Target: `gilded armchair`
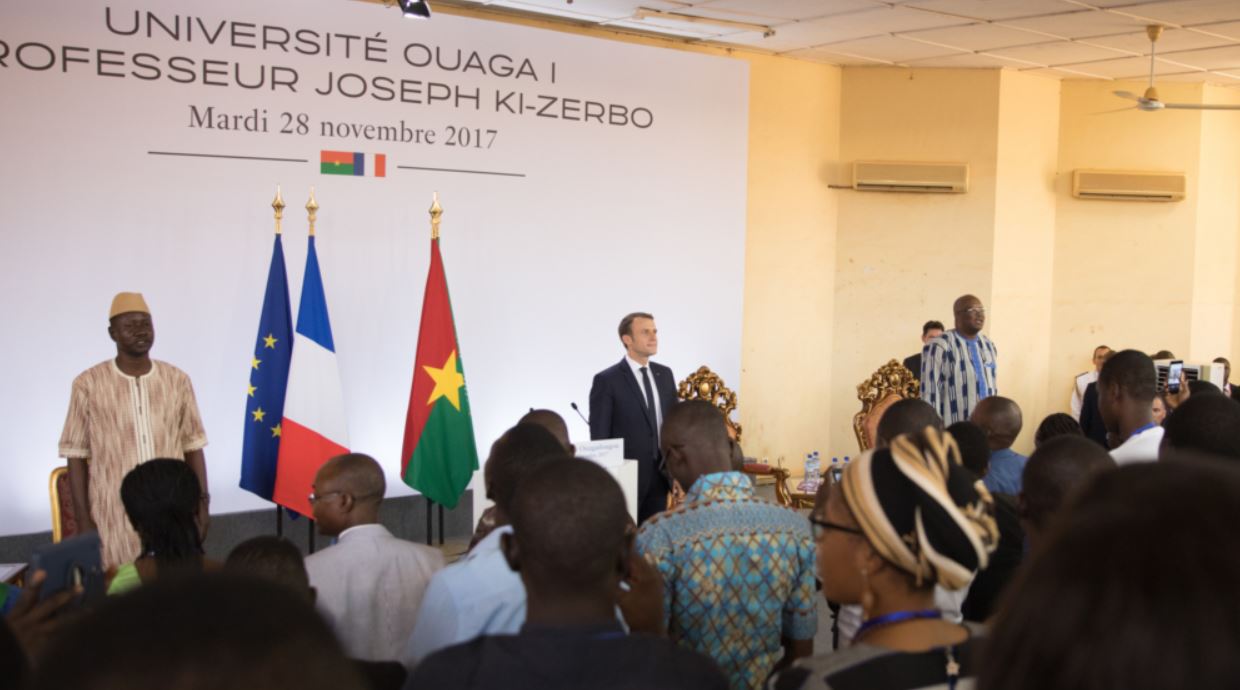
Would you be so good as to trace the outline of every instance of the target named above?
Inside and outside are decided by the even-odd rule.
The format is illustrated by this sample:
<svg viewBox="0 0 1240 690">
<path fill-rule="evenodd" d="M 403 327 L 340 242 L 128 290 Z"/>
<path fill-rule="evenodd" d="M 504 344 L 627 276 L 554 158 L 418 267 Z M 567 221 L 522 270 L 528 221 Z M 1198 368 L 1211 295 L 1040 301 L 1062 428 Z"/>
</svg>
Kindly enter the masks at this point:
<svg viewBox="0 0 1240 690">
<path fill-rule="evenodd" d="M 881 367 L 865 381 L 857 386 L 858 398 L 862 404 L 861 410 L 853 417 L 853 428 L 860 448 L 863 452 L 874 447 L 878 423 L 885 410 L 900 399 L 919 397 L 919 382 L 913 374 L 899 362 L 893 359 Z"/>
</svg>

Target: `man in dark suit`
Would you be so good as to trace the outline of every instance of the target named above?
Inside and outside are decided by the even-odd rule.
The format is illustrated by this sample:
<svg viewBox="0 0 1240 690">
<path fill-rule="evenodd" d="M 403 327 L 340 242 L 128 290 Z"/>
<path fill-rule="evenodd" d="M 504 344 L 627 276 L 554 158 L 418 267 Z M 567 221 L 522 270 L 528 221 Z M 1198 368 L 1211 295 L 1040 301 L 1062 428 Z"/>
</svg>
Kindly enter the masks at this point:
<svg viewBox="0 0 1240 690">
<path fill-rule="evenodd" d="M 659 431 L 663 420 L 676 400 L 675 380 L 671 368 L 648 361 L 657 351 L 657 331 L 652 314 L 637 312 L 626 315 L 620 323 L 618 333 L 627 353 L 620 362 L 595 375 L 590 394 L 590 427 L 592 439 L 624 438 L 625 457 L 638 461 L 638 521 L 642 522 L 665 509 L 670 485 L 665 475 L 659 449 Z"/>
<path fill-rule="evenodd" d="M 922 337 L 923 347 L 935 338 L 941 336 L 944 332 L 944 326 L 941 321 L 934 320 L 926 322 L 923 327 Z M 922 351 L 919 352 L 903 360 L 903 364 L 909 371 L 913 373 L 914 377 L 920 379 L 921 369 Z"/>
</svg>

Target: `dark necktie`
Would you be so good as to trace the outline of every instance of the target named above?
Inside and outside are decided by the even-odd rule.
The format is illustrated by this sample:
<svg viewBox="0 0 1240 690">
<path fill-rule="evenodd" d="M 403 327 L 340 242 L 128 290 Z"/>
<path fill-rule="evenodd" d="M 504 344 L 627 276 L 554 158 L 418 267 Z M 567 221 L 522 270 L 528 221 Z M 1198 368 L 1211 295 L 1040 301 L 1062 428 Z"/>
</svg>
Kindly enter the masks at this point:
<svg viewBox="0 0 1240 690">
<path fill-rule="evenodd" d="M 653 424 L 657 429 L 657 415 L 655 406 L 654 395 L 647 367 L 640 367 L 647 406 Z"/>
</svg>

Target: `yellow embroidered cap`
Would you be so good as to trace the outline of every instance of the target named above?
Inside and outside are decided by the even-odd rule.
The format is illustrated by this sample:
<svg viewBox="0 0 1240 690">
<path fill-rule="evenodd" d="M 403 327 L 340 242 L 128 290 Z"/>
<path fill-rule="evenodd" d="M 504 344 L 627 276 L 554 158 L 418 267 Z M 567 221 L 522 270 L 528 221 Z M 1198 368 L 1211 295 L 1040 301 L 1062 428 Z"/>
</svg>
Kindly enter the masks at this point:
<svg viewBox="0 0 1240 690">
<path fill-rule="evenodd" d="M 143 297 L 140 293 L 132 292 L 121 292 L 116 295 L 112 302 L 109 316 L 109 320 L 121 314 L 131 312 L 138 312 L 145 313 L 149 315 L 150 311 Z"/>
</svg>

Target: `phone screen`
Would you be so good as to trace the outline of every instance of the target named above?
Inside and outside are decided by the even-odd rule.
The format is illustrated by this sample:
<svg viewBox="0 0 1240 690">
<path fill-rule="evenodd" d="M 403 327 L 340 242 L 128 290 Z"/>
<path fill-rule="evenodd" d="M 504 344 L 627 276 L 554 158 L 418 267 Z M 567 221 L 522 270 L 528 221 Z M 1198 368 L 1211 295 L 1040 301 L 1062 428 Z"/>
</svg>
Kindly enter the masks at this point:
<svg viewBox="0 0 1240 690">
<path fill-rule="evenodd" d="M 1176 394 L 1180 392 L 1182 381 L 1182 377 L 1183 361 L 1177 360 L 1170 363 L 1169 368 L 1166 389 L 1168 393 Z"/>
</svg>

